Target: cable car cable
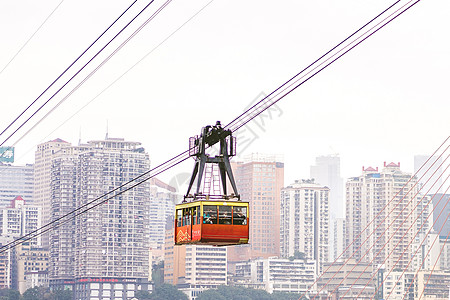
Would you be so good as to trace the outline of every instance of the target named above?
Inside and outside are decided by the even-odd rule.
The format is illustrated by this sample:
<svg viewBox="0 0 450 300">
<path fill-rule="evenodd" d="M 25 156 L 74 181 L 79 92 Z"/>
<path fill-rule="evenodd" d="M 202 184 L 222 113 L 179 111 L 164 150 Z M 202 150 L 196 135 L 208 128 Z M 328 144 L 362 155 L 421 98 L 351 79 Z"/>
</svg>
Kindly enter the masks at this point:
<svg viewBox="0 0 450 300">
<path fill-rule="evenodd" d="M 43 26 L 50 18 L 64 1 L 65 0 L 61 0 L 61 1 L 45 19 L 38 27 L 34 32 L 26 41 L 20 48 L 6 64 L 0 71 L 0 76 L 5 70 L 14 60 L 27 45 L 31 40 L 38 32 Z M 0 135 L 1 137 L 1 132 Z"/>
<path fill-rule="evenodd" d="M 322 278 L 323 274 L 327 272 L 349 249 L 361 236 L 369 227 L 383 212 L 399 194 L 408 183 L 421 171 L 424 167 L 438 152 L 448 141 L 450 138 L 450 136 L 448 136 L 426 161 L 420 167 L 416 172 L 391 199 L 389 202 L 384 205 L 384 206 L 370 222 L 366 225 L 364 229 L 360 231 L 356 237 L 350 242 L 342 252 L 322 274 L 313 282 L 308 289 L 299 299 L 306 295 L 307 292 Z M 324 286 L 319 292 L 330 282 L 340 271 L 343 267 L 356 253 L 361 248 L 363 244 L 362 243 L 352 254 L 339 268 L 333 275 L 325 284 Z M 417 181 L 420 181 L 434 165 L 443 154 L 449 149 L 450 144 L 439 156 Z M 375 229 L 366 239 L 363 243 L 367 241 L 370 236 L 374 231 L 378 229 L 380 225 L 386 218 L 375 228 Z"/>
<path fill-rule="evenodd" d="M 56 78 L 38 97 L 9 124 L 0 134 L 0 136 L 4 134 L 25 112 L 29 109 L 59 80 L 77 61 L 96 43 L 114 24 L 137 2 L 137 0 L 135 0 L 126 10 L 122 12 L 120 16 L 116 18 L 116 20 L 108 26 L 108 28 L 101 33 L 79 56 Z M 61 1 L 61 2 L 55 9 L 52 13 L 55 11 L 64 0 Z M 47 20 L 50 16 L 46 19 Z"/>
<path fill-rule="evenodd" d="M 299 83 L 297 83 L 300 79 L 304 78 L 308 74 L 312 72 L 312 70 L 310 71 L 299 79 L 297 79 L 287 87 L 278 92 L 276 96 L 280 95 L 280 94 L 284 92 L 286 93 L 276 99 L 272 98 L 265 102 L 263 101 L 267 100 L 267 97 L 264 98 L 252 107 L 256 107 L 252 110 L 257 111 L 252 115 L 249 110 L 244 117 L 248 116 L 248 120 L 243 121 L 235 127 L 230 129 L 234 132 L 252 120 L 257 116 L 275 104 L 296 89 L 308 81 L 323 70 L 332 64 L 337 60 L 352 50 L 367 39 L 405 12 L 422 0 L 418 0 L 412 4 L 389 20 L 377 28 L 375 27 L 382 23 L 379 23 L 367 31 L 362 35 L 350 43 L 345 47 L 335 54 L 323 62 L 318 66 L 313 68 L 313 70 L 317 69 L 320 66 L 342 51 L 371 30 L 376 29 L 366 36 L 354 45 L 338 56 L 332 60 L 323 67 Z M 260 111 L 256 106 L 261 103 L 266 104 Z M 400 8 L 400 9 L 404 7 L 408 4 L 414 0 L 410 0 L 409 2 Z M 383 23 L 387 18 L 382 21 Z M 224 128 L 228 128 L 228 124 L 227 126 Z M 400 11 L 398 9 L 396 12 Z M 278 87 L 277 91 L 280 89 Z M 284 91 L 289 90 L 286 92 Z"/>
<path fill-rule="evenodd" d="M 274 102 L 263 110 L 251 117 L 251 119 L 237 127 L 233 129 L 233 132 L 237 130 L 252 119 L 277 102 L 283 98 L 298 87 L 316 75 L 324 69 L 330 65 L 338 59 L 347 53 L 358 45 L 364 41 L 369 37 L 389 23 L 396 18 L 405 11 L 411 7 L 412 7 L 412 5 L 406 9 L 398 15 L 384 24 L 362 40 L 335 59 L 331 62 L 304 81 L 296 86 Z M 183 161 L 187 159 L 188 157 L 184 159 L 183 160 Z M 420 1 L 421 0 L 418 0 L 416 3 Z M 170 166 L 166 169 L 171 168 Z"/>
<path fill-rule="evenodd" d="M 140 179 L 138 183 L 132 186 L 133 188 L 147 181 L 157 175 L 183 162 L 189 158 L 189 150 L 186 150 L 163 163 L 155 167 L 133 179 L 110 191 L 67 213 L 62 216 L 35 230 L 1 247 L 0 248 L 0 253 L 12 248 L 28 240 L 36 237 L 58 226 L 51 226 L 61 221 L 67 222 L 77 216 L 93 208 L 99 205 L 94 203 L 115 192 L 118 192 L 111 196 L 106 200 L 102 200 L 101 204 L 131 189 L 126 186 Z M 69 217 L 69 220 L 64 221 L 63 219 Z M 78 212 L 84 208 L 83 212 Z M 121 189 L 126 188 L 125 191 Z M 88 206 L 93 205 L 92 208 Z M 76 213 L 73 217 L 72 215 Z"/>
<path fill-rule="evenodd" d="M 257 106 L 275 93 L 286 85 L 304 72 L 323 58 L 329 54 L 340 46 L 367 26 L 401 1 L 402 0 L 398 0 L 384 10 L 379 14 L 350 35 L 342 41 L 333 47 L 324 54 L 318 58 L 312 63 L 295 75 L 288 80 L 279 87 L 249 108 L 225 126 L 225 128 L 229 128 L 242 117 L 247 114 L 253 109 Z"/>
<path fill-rule="evenodd" d="M 420 200 L 405 218 L 400 225 L 396 225 L 397 228 L 395 230 L 382 247 L 371 260 L 369 263 L 360 274 L 356 280 L 354 280 L 350 287 L 343 296 L 344 297 L 353 286 L 361 277 L 362 275 L 367 269 L 374 261 L 393 238 L 397 236 L 394 235 L 400 230 L 404 223 L 405 223 L 412 213 L 414 213 L 417 207 L 420 203 Z M 356 297 L 359 297 L 368 285 L 369 283 L 374 277 L 394 252 L 402 241 L 411 228 L 415 225 L 415 223 L 419 217 L 419 215 L 416 219 L 408 228 L 385 258 L 383 262 L 373 274 L 370 279 Z M 403 212 L 406 208 L 420 192 L 422 187 L 411 199 L 397 216 L 388 226 L 381 236 L 383 236 L 386 231 L 392 227 L 397 219 Z M 379 237 L 375 243 L 374 242 L 372 247 L 376 245 L 374 244 L 380 239 Z M 436 182 L 439 178 L 434 181 L 433 187 Z M 433 174 L 429 179 L 435 174 Z M 413 241 L 411 239 L 410 243 Z M 408 245 L 406 248 L 410 247 Z M 366 250 L 366 255 L 368 252 Z"/>
<path fill-rule="evenodd" d="M 425 241 L 426 241 L 428 236 L 430 232 L 434 230 L 434 226 L 439 218 L 443 211 L 442 209 L 434 222 L 430 227 L 428 231 L 422 239 L 422 241 L 414 253 L 409 261 L 407 266 L 404 268 L 403 273 L 402 273 L 397 281 L 394 286 L 396 286 L 398 282 L 408 268 Z M 433 208 L 432 212 L 428 215 L 427 219 L 422 223 L 421 227 L 416 233 L 412 240 L 414 240 L 416 236 L 420 233 L 420 231 L 426 223 L 428 219 L 432 214 L 443 198 L 446 192 L 449 190 L 450 186 L 449 186 L 436 204 L 435 206 L 433 202 Z M 379 289 L 384 283 L 394 268 L 391 268 L 390 272 L 386 276 L 382 276 L 385 277 L 377 289 Z M 445 208 L 450 202 L 450 196 L 444 206 Z M 403 255 L 407 249 L 406 247 L 404 251 L 403 251 L 401 256 L 397 261 L 403 257 Z M 430 200 L 430 202 L 431 202 L 437 194 L 436 192 Z M 389 298 L 393 290 L 390 293 L 387 298 Z M 434 244 L 433 240 L 433 245 L 429 248 L 431 249 Z M 437 236 L 439 236 L 440 232 L 439 230 L 439 232 Z M 422 259 L 422 262 L 424 262 L 424 259 Z M 443 185 L 442 183 L 441 187 L 441 189 Z M 450 212 L 449 215 L 450 217 Z"/>
<path fill-rule="evenodd" d="M 19 130 L 50 101 L 74 78 L 92 61 L 119 35 L 141 14 L 156 0 L 151 0 L 140 12 L 119 31 L 108 43 L 104 46 L 81 68 L 61 87 L 24 122 L 11 134 L 3 141 L 0 145 L 1 146 L 7 141 Z M 26 134 L 21 137 L 22 138 L 27 134 L 41 122 L 55 109 L 71 95 L 75 91 L 88 79 L 102 66 L 113 56 L 110 55 L 98 66 L 79 84 L 48 113 L 29 130 L 28 130 Z M 113 55 L 117 53 L 120 49 L 146 25 L 157 15 L 161 12 L 161 10 L 167 6 L 172 0 L 167 0 L 151 17 L 146 20 L 146 22 L 135 30 L 132 35 L 123 42 L 113 53 Z"/>
</svg>

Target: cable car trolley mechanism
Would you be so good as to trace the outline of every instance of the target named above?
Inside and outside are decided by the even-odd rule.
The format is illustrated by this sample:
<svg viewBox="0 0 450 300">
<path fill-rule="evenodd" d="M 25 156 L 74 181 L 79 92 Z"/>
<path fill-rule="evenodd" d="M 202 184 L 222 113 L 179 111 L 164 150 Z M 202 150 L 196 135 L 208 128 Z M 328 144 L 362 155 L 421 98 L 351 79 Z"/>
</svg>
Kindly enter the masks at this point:
<svg viewBox="0 0 450 300">
<path fill-rule="evenodd" d="M 187 244 L 204 244 L 220 246 L 225 246 L 241 244 L 247 244 L 249 237 L 249 203 L 241 201 L 233 175 L 229 158 L 235 155 L 236 141 L 230 130 L 224 130 L 218 120 L 216 125 L 203 127 L 200 136 L 191 137 L 189 141 L 189 155 L 195 158 L 195 164 L 186 195 L 182 203 L 177 205 L 175 209 L 175 229 L 174 236 L 176 245 Z M 205 150 L 219 142 L 219 154 L 212 157 Z M 233 192 L 227 195 L 227 176 Z M 191 194 L 191 189 L 194 183 L 197 178 L 195 194 Z"/>
</svg>

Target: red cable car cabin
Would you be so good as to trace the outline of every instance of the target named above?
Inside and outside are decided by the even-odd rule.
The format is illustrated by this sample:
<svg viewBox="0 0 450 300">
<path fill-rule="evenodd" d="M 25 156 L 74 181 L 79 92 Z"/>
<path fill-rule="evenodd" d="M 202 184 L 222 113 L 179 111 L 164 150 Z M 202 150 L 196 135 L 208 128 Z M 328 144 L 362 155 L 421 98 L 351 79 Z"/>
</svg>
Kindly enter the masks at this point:
<svg viewBox="0 0 450 300">
<path fill-rule="evenodd" d="M 240 201 L 206 201 L 200 200 L 176 205 L 175 228 L 175 245 L 188 244 L 204 244 L 220 246 L 225 246 L 241 244 L 247 244 L 249 239 L 249 203 Z"/>
</svg>

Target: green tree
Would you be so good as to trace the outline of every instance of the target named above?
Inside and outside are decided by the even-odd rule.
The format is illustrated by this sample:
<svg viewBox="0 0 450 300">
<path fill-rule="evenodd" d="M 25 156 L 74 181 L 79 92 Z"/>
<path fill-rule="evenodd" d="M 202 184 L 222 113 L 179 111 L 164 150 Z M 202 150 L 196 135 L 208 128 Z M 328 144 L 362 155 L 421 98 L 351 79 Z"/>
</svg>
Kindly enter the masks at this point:
<svg viewBox="0 0 450 300">
<path fill-rule="evenodd" d="M 180 291 L 174 286 L 169 284 L 163 284 L 159 286 L 156 286 L 154 290 L 151 294 L 149 299 L 156 300 L 188 300 L 188 299 L 187 295 Z"/>
<path fill-rule="evenodd" d="M 0 300 L 19 300 L 20 298 L 20 294 L 17 290 L 9 289 L 1 289 L 0 292 Z"/>
<path fill-rule="evenodd" d="M 164 283 L 164 261 L 162 261 L 157 264 L 153 264 L 152 273 L 152 280 L 156 288 L 157 287 L 158 287 Z"/>
<path fill-rule="evenodd" d="M 54 298 L 54 299 L 59 300 L 72 300 L 73 297 L 72 296 L 73 292 L 70 290 L 66 289 L 64 290 L 57 290 L 53 292 Z"/>
<path fill-rule="evenodd" d="M 138 300 L 143 300 L 150 299 L 151 295 L 148 291 L 144 291 L 140 290 L 142 291 L 136 291 L 135 294 L 135 298 L 140 299 Z"/>
<path fill-rule="evenodd" d="M 30 288 L 25 291 L 22 296 L 22 299 L 25 300 L 39 300 L 43 299 L 40 297 L 42 296 L 40 291 L 38 287 L 33 287 L 35 288 Z"/>
</svg>

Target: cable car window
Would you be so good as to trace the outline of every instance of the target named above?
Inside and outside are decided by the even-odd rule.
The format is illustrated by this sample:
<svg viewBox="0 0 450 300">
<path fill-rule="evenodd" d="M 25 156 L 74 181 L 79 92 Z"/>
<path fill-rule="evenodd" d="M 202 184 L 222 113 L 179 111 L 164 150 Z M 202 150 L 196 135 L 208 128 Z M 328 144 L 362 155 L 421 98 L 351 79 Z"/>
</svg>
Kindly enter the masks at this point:
<svg viewBox="0 0 450 300">
<path fill-rule="evenodd" d="M 232 216 L 231 211 L 232 213 L 232 207 L 230 206 L 219 206 L 219 224 L 227 224 L 231 225 L 232 220 Z"/>
<path fill-rule="evenodd" d="M 203 223 L 206 224 L 217 224 L 217 206 L 212 206 L 206 205 L 204 206 Z"/>
<path fill-rule="evenodd" d="M 182 210 L 180 209 L 181 210 L 177 210 L 177 227 L 181 227 L 182 225 Z"/>
<path fill-rule="evenodd" d="M 246 225 L 247 223 L 247 209 L 246 207 L 242 207 L 234 206 L 233 209 L 233 225 Z"/>
<path fill-rule="evenodd" d="M 192 219 L 193 225 L 199 224 L 197 222 L 197 207 L 195 207 L 191 210 L 193 210 L 193 215 L 192 213 L 193 217 Z"/>
<path fill-rule="evenodd" d="M 185 208 L 187 209 L 184 209 L 183 214 L 183 226 L 190 225 L 191 223 L 191 210 L 189 208 Z"/>
<path fill-rule="evenodd" d="M 200 224 L 200 218 L 201 214 L 200 207 L 199 205 L 197 208 L 197 223 L 195 224 Z"/>
</svg>

